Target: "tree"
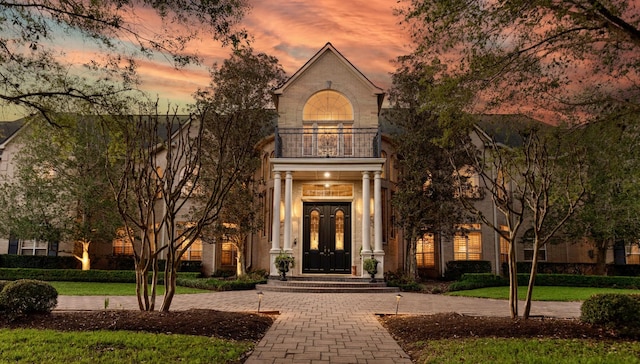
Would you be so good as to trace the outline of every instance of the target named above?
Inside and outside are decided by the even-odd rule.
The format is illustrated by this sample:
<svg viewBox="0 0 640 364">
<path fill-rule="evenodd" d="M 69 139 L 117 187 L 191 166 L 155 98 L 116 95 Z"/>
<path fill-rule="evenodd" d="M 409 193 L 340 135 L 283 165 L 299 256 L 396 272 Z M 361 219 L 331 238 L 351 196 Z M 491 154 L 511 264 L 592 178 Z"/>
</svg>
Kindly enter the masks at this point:
<svg viewBox="0 0 640 364">
<path fill-rule="evenodd" d="M 232 188 L 229 192 L 226 203 L 222 208 L 220 215 L 219 222 L 213 225 L 212 231 L 209 235 L 215 236 L 217 242 L 226 242 L 232 244 L 236 250 L 236 275 L 239 277 L 247 273 L 246 266 L 247 239 L 262 228 L 263 221 L 260 215 L 261 206 L 258 200 L 258 193 L 255 187 L 255 182 L 250 178 L 243 180 L 239 180 Z"/>
<path fill-rule="evenodd" d="M 499 223 L 490 217 L 477 207 L 474 200 L 468 198 L 464 193 L 460 192 L 461 200 L 467 210 L 500 235 L 508 243 L 508 267 L 510 315 L 512 319 L 518 318 L 518 283 L 515 246 L 516 238 L 524 221 L 526 209 L 523 198 L 528 192 L 527 184 L 521 185 L 517 194 L 512 193 L 512 181 L 519 179 L 522 174 L 522 169 L 517 151 L 507 145 L 500 143 L 477 124 L 474 129 L 474 133 L 479 139 L 478 145 L 472 142 L 465 143 L 465 150 L 469 157 L 471 169 L 480 177 L 482 186 L 503 218 L 506 226 L 506 232 Z"/>
<path fill-rule="evenodd" d="M 627 0 L 550 0 L 479 1 L 457 0 L 440 1 L 430 0 L 411 0 L 406 7 L 397 11 L 409 27 L 415 43 L 414 56 L 419 57 L 426 64 L 437 63 L 443 65 L 435 77 L 455 95 L 462 97 L 467 111 L 474 113 L 537 113 L 552 122 L 560 120 L 579 122 L 605 119 L 616 115 L 637 113 L 640 107 L 640 66 L 637 61 L 640 56 L 640 9 L 636 2 Z"/>
<path fill-rule="evenodd" d="M 605 274 L 607 251 L 620 243 L 630 244 L 637 242 L 637 233 L 640 228 L 640 186 L 637 182 L 640 175 L 640 159 L 636 146 L 640 135 L 637 121 L 617 120 L 608 120 L 597 124 L 578 128 L 572 132 L 572 143 L 585 149 L 587 168 L 585 173 L 587 190 L 583 204 L 578 212 L 569 223 L 567 229 L 569 236 L 580 239 L 586 237 L 595 249 L 597 274 Z"/>
<path fill-rule="evenodd" d="M 458 198 L 455 175 L 451 165 L 451 160 L 464 165 L 462 150 L 453 145 L 442 145 L 436 142 L 443 137 L 443 132 L 438 123 L 438 114 L 425 108 L 418 90 L 426 83 L 433 82 L 428 77 L 420 78 L 429 71 L 422 69 L 422 65 L 413 63 L 411 58 L 399 59 L 400 67 L 393 75 L 393 87 L 389 96 L 395 108 L 386 115 L 397 129 L 393 139 L 398 158 L 400 172 L 399 181 L 392 201 L 398 213 L 398 223 L 403 229 L 403 234 L 406 244 L 406 255 L 405 272 L 413 278 L 417 278 L 416 243 L 427 233 L 446 235 L 453 235 L 456 225 L 464 222 L 467 218 Z M 463 134 L 460 138 L 467 139 Z M 462 185 L 468 185 L 465 180 Z"/>
<path fill-rule="evenodd" d="M 515 267 L 514 243 L 520 227 L 529 227 L 533 233 L 533 252 L 532 264 L 526 297 L 523 318 L 528 319 L 530 314 L 532 294 L 534 288 L 540 249 L 548 244 L 578 208 L 585 193 L 583 149 L 566 146 L 566 129 L 544 132 L 535 126 L 523 128 L 520 132 L 521 144 L 512 146 L 501 144 L 477 126 L 477 134 L 481 140 L 480 147 L 471 144 L 468 150 L 470 154 L 475 155 L 473 166 L 481 177 L 496 207 L 504 216 L 508 231 L 504 231 L 497 226 L 469 201 L 465 201 L 465 206 L 509 242 L 510 311 L 512 319 L 518 316 L 517 300 L 517 271 Z"/>
<path fill-rule="evenodd" d="M 122 106 L 115 100 L 126 97 L 125 91 L 135 89 L 140 80 L 135 76 L 139 58 L 150 58 L 160 54 L 177 68 L 199 60 L 198 55 L 185 48 L 202 34 L 225 43 L 239 43 L 244 33 L 234 31 L 234 26 L 244 14 L 248 4 L 246 0 L 194 1 L 109 0 L 103 1 L 28 0 L 23 1 L 0 1 L 0 101 L 0 105 L 13 105 L 23 108 L 25 112 L 37 111 L 50 121 L 49 111 L 74 111 L 89 106 L 94 108 L 93 113 L 104 114 Z M 96 50 L 90 59 L 79 68 L 59 47 L 60 43 L 70 43 L 68 39 L 84 41 Z M 158 23 L 152 27 L 146 25 L 154 22 Z"/>
<path fill-rule="evenodd" d="M 283 79 L 284 73 L 275 58 L 262 54 L 254 55 L 251 49 L 239 49 L 221 67 L 213 69 L 211 87 L 198 93 L 193 113 L 187 117 L 181 117 L 176 110 L 163 116 L 151 114 L 123 119 L 121 130 L 125 143 L 124 166 L 118 179 L 111 180 L 121 214 L 125 221 L 125 231 L 134 243 L 138 303 L 141 310 L 154 310 L 159 269 L 158 260 L 162 255 L 166 260 L 164 274 L 165 290 L 161 310 L 168 311 L 175 293 L 177 271 L 182 257 L 197 239 L 203 238 L 203 230 L 221 222 L 221 215 L 231 193 L 254 172 L 259 160 L 255 145 L 270 132 L 274 111 L 266 108 L 270 102 L 269 91 Z M 147 283 L 150 272 L 152 277 L 150 291 Z"/>
<path fill-rule="evenodd" d="M 121 223 L 113 200 L 108 192 L 107 174 L 112 167 L 106 159 L 110 137 L 103 134 L 98 121 L 71 115 L 57 115 L 54 120 L 58 126 L 54 127 L 40 118 L 32 118 L 25 124 L 21 142 L 23 146 L 16 160 L 16 174 L 12 180 L 4 181 L 0 193 L 7 212 L 2 220 L 3 232 L 24 239 L 44 240 L 53 243 L 68 239 L 76 243 L 76 258 L 81 261 L 83 270 L 90 270 L 90 246 L 93 242 L 110 244 L 116 228 Z"/>
</svg>

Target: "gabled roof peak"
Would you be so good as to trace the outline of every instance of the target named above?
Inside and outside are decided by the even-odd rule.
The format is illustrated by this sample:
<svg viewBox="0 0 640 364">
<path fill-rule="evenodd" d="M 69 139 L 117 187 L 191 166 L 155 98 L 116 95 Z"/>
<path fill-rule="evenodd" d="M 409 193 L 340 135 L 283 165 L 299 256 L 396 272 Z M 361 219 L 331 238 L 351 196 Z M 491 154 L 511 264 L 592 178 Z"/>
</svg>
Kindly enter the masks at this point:
<svg viewBox="0 0 640 364">
<path fill-rule="evenodd" d="M 282 85 L 278 89 L 274 90 L 274 94 L 278 95 L 283 93 L 287 87 L 293 83 L 320 58 L 327 52 L 330 52 L 336 55 L 339 60 L 347 67 L 371 89 L 374 94 L 384 94 L 383 90 L 375 85 L 358 69 L 333 46 L 331 42 L 328 42 L 313 56 L 299 69 Z"/>
</svg>

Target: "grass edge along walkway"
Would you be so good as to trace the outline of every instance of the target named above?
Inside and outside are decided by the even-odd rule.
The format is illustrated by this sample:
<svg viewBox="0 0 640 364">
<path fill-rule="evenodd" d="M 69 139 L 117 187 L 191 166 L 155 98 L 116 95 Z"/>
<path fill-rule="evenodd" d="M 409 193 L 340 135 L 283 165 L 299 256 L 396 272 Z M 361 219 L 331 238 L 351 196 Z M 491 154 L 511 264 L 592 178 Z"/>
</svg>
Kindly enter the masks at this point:
<svg viewBox="0 0 640 364">
<path fill-rule="evenodd" d="M 605 288 L 583 287 L 547 286 L 534 286 L 532 299 L 535 301 L 557 301 L 562 302 L 583 301 L 595 294 L 606 293 L 635 294 L 640 294 L 640 290 L 628 289 Z M 469 290 L 457 291 L 447 293 L 448 295 L 481 298 L 502 299 L 507 300 L 509 297 L 509 287 L 505 286 L 487 287 Z M 518 299 L 523 300 L 526 298 L 527 286 L 518 286 Z"/>
</svg>

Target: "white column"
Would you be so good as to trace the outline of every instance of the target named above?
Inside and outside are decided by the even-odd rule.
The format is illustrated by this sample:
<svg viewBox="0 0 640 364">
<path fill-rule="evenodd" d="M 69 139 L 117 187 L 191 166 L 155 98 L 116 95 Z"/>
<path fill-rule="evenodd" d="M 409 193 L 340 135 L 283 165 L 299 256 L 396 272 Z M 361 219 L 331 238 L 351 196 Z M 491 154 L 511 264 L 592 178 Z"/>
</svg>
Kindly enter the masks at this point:
<svg viewBox="0 0 640 364">
<path fill-rule="evenodd" d="M 370 235 L 370 183 L 369 172 L 363 172 L 362 185 L 362 255 L 367 257 L 371 254 Z"/>
<path fill-rule="evenodd" d="M 291 234 L 291 230 L 292 208 L 292 173 L 287 170 L 285 180 L 285 202 L 284 206 L 285 208 L 284 231 L 283 233 L 284 237 L 284 251 L 289 252 L 292 250 Z"/>
<path fill-rule="evenodd" d="M 274 180 L 273 203 L 273 210 L 272 233 L 272 252 L 279 252 L 280 248 L 280 211 L 281 189 L 281 177 L 280 172 L 274 172 Z"/>
<path fill-rule="evenodd" d="M 381 172 L 376 170 L 374 177 L 374 253 L 383 253 L 382 224 L 382 207 L 381 184 Z"/>
</svg>

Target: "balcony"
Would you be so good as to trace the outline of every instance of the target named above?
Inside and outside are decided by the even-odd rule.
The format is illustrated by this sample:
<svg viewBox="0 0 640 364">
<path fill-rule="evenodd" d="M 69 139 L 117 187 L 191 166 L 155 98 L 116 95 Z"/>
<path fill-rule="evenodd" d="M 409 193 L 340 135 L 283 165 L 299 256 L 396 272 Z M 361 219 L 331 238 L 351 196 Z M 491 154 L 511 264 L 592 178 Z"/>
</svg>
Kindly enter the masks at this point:
<svg viewBox="0 0 640 364">
<path fill-rule="evenodd" d="M 378 128 L 354 128 L 341 126 L 337 127 L 312 126 L 301 128 L 275 128 L 275 158 L 379 158 L 381 149 L 381 135 Z"/>
</svg>

